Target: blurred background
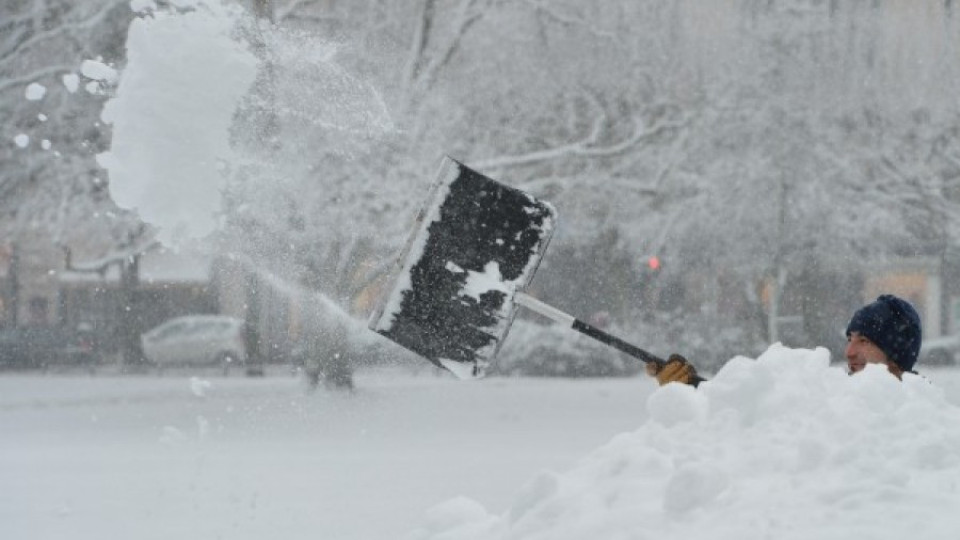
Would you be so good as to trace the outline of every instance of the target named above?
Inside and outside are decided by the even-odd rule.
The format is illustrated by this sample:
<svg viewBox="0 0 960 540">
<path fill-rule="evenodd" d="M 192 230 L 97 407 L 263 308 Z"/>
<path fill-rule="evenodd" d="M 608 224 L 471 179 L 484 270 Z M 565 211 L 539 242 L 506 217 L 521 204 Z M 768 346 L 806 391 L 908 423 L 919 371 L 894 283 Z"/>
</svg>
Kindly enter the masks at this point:
<svg viewBox="0 0 960 540">
<path fill-rule="evenodd" d="M 442 155 L 447 154 L 499 180 L 554 204 L 561 222 L 529 292 L 549 303 L 659 355 L 681 352 L 708 373 L 735 355 L 755 356 L 776 340 L 793 347 L 827 346 L 840 361 L 846 323 L 853 310 L 885 291 L 901 295 L 916 304 L 924 323 L 926 363 L 952 363 L 960 341 L 960 138 L 960 15 L 952 0 L 631 1 L 594 3 L 575 0 L 419 0 L 413 1 L 263 0 L 231 3 L 234 37 L 257 57 L 256 79 L 233 116 L 229 143 L 238 158 L 223 166 L 216 227 L 207 235 L 170 244 L 177 233 L 114 201 L 111 175 L 95 159 L 115 143 L 111 124 L 100 118 L 106 103 L 117 97 L 118 80 L 78 73 L 82 61 L 92 59 L 117 71 L 123 87 L 132 21 L 212 11 L 204 1 L 20 0 L 0 5 L 0 365 L 8 369 L 43 369 L 62 365 L 142 371 L 190 363 L 255 375 L 269 365 L 295 365 L 314 380 L 348 387 L 358 366 L 425 363 L 364 328 Z M 532 315 L 520 314 L 500 354 L 500 374 L 610 377 L 637 373 L 637 362 Z M 186 188 L 181 203 L 199 196 Z M 183 138 L 199 127 L 183 125 Z"/>
</svg>

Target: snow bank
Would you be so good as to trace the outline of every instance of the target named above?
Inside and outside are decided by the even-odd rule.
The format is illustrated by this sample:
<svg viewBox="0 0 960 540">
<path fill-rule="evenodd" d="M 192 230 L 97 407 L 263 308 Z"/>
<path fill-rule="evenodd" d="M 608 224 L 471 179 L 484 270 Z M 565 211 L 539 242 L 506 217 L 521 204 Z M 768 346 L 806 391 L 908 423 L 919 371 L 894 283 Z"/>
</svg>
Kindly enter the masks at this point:
<svg viewBox="0 0 960 540">
<path fill-rule="evenodd" d="M 161 11 L 135 19 L 129 29 L 127 39 L 127 64 L 122 72 L 115 96 L 106 105 L 102 114 L 103 120 L 113 125 L 111 150 L 98 156 L 98 162 L 109 172 L 111 196 L 118 205 L 138 210 L 142 219 L 160 226 L 162 240 L 169 242 L 173 235 L 189 238 L 201 237 L 216 228 L 215 215 L 220 207 L 220 191 L 224 180 L 221 173 L 222 164 L 236 160 L 229 143 L 229 129 L 241 98 L 246 95 L 256 76 L 258 60 L 233 33 L 243 12 L 225 6 L 218 0 L 197 0 L 195 9 L 181 13 Z M 92 61 L 84 64 L 86 76 L 109 76 Z"/>
<path fill-rule="evenodd" d="M 658 389 L 647 402 L 649 420 L 635 432 L 621 434 L 564 474 L 545 473 L 526 485 L 504 515 L 492 515 L 471 498 L 459 497 L 429 510 L 423 527 L 407 537 L 420 540 L 513 539 L 738 539 L 762 538 L 791 539 L 907 539 L 922 531 L 923 539 L 955 539 L 960 525 L 960 410 L 946 401 L 941 390 L 922 377 L 908 375 L 900 382 L 876 365 L 853 377 L 830 365 L 828 350 L 791 350 L 777 344 L 755 360 L 735 357 L 699 389 L 675 384 Z"/>
</svg>

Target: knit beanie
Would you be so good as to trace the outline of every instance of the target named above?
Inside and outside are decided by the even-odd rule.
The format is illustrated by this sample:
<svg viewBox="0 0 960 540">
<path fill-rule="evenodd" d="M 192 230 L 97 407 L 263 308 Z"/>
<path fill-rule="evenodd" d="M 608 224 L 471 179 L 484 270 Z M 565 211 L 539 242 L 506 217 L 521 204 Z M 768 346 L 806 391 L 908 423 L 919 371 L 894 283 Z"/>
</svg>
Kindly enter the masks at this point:
<svg viewBox="0 0 960 540">
<path fill-rule="evenodd" d="M 848 338 L 852 332 L 858 332 L 876 345 L 903 371 L 911 371 L 916 362 L 920 347 L 922 334 L 920 318 L 911 304 L 896 296 L 887 294 L 879 296 L 876 301 L 863 307 L 854 314 L 848 325 L 846 332 Z"/>
</svg>

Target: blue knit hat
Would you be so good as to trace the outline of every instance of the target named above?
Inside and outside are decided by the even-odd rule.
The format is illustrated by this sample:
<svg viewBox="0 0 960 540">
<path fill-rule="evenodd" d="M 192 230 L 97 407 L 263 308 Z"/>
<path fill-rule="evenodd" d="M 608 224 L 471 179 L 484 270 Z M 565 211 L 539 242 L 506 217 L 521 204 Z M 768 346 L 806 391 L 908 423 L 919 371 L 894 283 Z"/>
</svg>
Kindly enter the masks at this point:
<svg viewBox="0 0 960 540">
<path fill-rule="evenodd" d="M 879 296 L 876 301 L 863 307 L 854 314 L 846 330 L 847 337 L 853 332 L 858 332 L 876 345 L 903 371 L 911 371 L 916 363 L 922 339 L 921 322 L 919 316 L 911 304 L 900 298 L 888 294 Z"/>
</svg>

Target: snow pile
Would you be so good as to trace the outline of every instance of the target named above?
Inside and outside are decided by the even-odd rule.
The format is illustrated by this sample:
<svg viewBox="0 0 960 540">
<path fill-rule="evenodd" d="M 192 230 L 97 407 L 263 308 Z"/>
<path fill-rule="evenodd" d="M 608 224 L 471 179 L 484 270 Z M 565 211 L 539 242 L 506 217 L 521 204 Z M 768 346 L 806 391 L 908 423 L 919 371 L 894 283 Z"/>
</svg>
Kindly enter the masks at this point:
<svg viewBox="0 0 960 540">
<path fill-rule="evenodd" d="M 424 526 L 408 538 L 442 540 L 491 539 L 727 539 L 761 538 L 792 539 L 900 539 L 914 537 L 921 531 L 924 539 L 954 539 L 960 527 L 960 411 L 944 399 L 943 392 L 924 378 L 908 375 L 901 382 L 876 365 L 851 378 L 842 368 L 830 367 L 827 350 L 794 350 L 775 345 L 757 359 L 735 358 L 698 389 L 674 383 L 658 390 L 648 400 L 649 421 L 636 431 L 619 435 L 564 474 L 544 473 L 524 487 L 504 515 L 492 515 L 472 499 L 458 497 L 429 510 Z"/>
<path fill-rule="evenodd" d="M 182 12 L 159 11 L 135 19 L 129 28 L 127 40 L 127 64 L 121 75 L 115 96 L 105 106 L 102 119 L 114 126 L 111 150 L 98 156 L 99 164 L 109 171 L 111 196 L 118 205 L 138 210 L 142 219 L 160 226 L 165 242 L 174 237 L 201 237 L 215 228 L 215 214 L 219 207 L 223 165 L 236 159 L 229 144 L 229 130 L 239 102 L 247 93 L 257 74 L 257 59 L 234 34 L 243 11 L 225 6 L 218 0 L 195 0 L 193 10 Z M 84 66 L 84 75 L 110 77 L 115 75 L 95 63 L 87 62 Z"/>
</svg>

